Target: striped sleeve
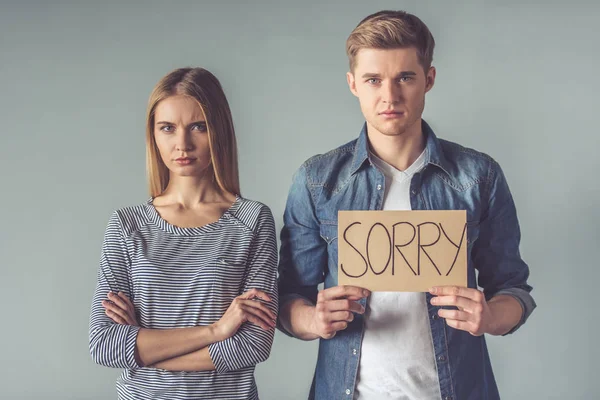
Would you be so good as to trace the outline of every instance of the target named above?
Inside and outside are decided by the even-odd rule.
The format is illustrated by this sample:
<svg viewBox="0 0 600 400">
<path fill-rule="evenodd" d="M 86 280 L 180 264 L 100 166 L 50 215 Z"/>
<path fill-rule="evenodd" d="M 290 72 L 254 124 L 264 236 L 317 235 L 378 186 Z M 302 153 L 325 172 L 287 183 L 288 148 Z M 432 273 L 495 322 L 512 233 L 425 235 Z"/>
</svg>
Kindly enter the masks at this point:
<svg viewBox="0 0 600 400">
<path fill-rule="evenodd" d="M 130 262 L 125 243 L 122 226 L 118 213 L 114 212 L 110 220 L 105 233 L 100 262 L 97 285 L 92 302 L 89 329 L 89 344 L 91 356 L 96 363 L 109 367 L 132 369 L 140 368 L 135 359 L 135 348 L 137 335 L 139 327 L 118 324 L 114 322 L 107 316 L 101 302 L 106 299 L 109 291 L 125 293 L 132 301 L 128 269 Z"/>
<path fill-rule="evenodd" d="M 277 247 L 274 221 L 270 209 L 263 205 L 258 212 L 257 226 L 249 254 L 246 277 L 241 294 L 253 288 L 266 292 L 273 301 L 264 304 L 277 314 L 278 306 L 277 279 Z M 223 341 L 209 345 L 209 352 L 218 373 L 223 373 L 255 365 L 264 361 L 269 357 L 274 335 L 274 329 L 265 330 L 254 324 L 246 322 L 240 328 L 235 335 Z"/>
</svg>

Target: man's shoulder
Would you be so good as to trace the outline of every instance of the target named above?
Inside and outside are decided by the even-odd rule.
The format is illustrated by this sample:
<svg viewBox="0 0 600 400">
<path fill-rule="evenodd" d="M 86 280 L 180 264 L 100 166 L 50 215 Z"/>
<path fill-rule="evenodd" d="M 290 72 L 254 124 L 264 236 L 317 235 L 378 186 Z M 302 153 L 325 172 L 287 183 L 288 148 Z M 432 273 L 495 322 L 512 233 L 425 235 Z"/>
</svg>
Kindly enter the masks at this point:
<svg viewBox="0 0 600 400">
<path fill-rule="evenodd" d="M 498 166 L 497 162 L 488 154 L 445 139 L 438 139 L 443 154 L 444 160 L 442 167 L 446 172 L 456 183 L 460 182 L 461 186 L 482 182 L 489 181 Z"/>
<path fill-rule="evenodd" d="M 494 161 L 492 157 L 486 153 L 477 150 L 460 144 L 455 142 L 440 138 L 438 140 L 448 161 L 463 162 L 469 161 L 487 163 Z"/>
<path fill-rule="evenodd" d="M 337 164 L 341 162 L 347 161 L 351 162 L 353 158 L 355 149 L 356 147 L 357 139 L 348 142 L 325 153 L 314 155 L 305 161 L 302 166 L 306 168 L 316 168 L 325 167 Z"/>
<path fill-rule="evenodd" d="M 333 174 L 337 176 L 340 174 L 349 174 L 354 158 L 357 138 L 344 144 L 325 153 L 314 155 L 302 163 L 300 169 L 306 176 L 308 183 L 324 183 Z"/>
</svg>

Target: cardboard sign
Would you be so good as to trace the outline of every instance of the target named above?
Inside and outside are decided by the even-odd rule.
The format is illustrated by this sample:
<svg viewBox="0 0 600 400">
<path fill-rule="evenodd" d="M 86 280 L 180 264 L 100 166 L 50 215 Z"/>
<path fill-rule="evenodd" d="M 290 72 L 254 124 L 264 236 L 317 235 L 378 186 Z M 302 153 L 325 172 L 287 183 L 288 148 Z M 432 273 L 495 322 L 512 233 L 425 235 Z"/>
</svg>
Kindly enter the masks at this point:
<svg viewBox="0 0 600 400">
<path fill-rule="evenodd" d="M 374 291 L 398 291 L 423 292 L 434 286 L 448 285 L 467 286 L 467 237 L 466 210 L 458 211 L 338 211 L 338 284 L 358 286 Z"/>
</svg>

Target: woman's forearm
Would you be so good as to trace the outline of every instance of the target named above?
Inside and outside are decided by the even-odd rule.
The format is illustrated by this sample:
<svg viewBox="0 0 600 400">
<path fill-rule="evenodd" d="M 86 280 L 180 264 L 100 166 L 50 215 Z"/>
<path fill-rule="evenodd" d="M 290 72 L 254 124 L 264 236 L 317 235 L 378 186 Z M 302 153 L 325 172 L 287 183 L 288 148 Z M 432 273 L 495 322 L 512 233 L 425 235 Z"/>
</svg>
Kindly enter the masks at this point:
<svg viewBox="0 0 600 400">
<path fill-rule="evenodd" d="M 136 342 L 136 360 L 140 366 L 156 365 L 158 363 L 192 353 L 205 348 L 208 355 L 207 345 L 223 340 L 213 325 L 202 326 L 186 328 L 166 329 L 140 329 Z"/>
<path fill-rule="evenodd" d="M 189 372 L 196 371 L 204 371 L 215 370 L 215 367 L 209 353 L 208 346 L 199 350 L 183 355 L 159 362 L 150 366 L 170 371 L 185 371 Z"/>
</svg>

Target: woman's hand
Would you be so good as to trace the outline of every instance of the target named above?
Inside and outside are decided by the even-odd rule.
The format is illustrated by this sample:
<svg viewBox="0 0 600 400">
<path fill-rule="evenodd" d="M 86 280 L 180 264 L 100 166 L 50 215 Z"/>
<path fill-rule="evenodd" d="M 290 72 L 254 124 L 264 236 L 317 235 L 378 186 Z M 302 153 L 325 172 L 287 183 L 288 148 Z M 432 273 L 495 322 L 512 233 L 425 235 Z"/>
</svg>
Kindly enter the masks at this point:
<svg viewBox="0 0 600 400">
<path fill-rule="evenodd" d="M 106 315 L 118 324 L 138 326 L 137 320 L 134 307 L 129 298 L 122 292 L 115 293 L 110 291 L 108 294 L 108 300 L 103 300 L 102 305 L 105 309 Z"/>
<path fill-rule="evenodd" d="M 276 325 L 276 315 L 261 301 L 270 302 L 271 298 L 264 292 L 256 289 L 251 289 L 233 300 L 231 304 L 220 320 L 214 323 L 213 326 L 215 333 L 220 340 L 224 340 L 234 335 L 244 322 L 250 322 L 260 327 L 265 330 L 273 329 Z"/>
</svg>

